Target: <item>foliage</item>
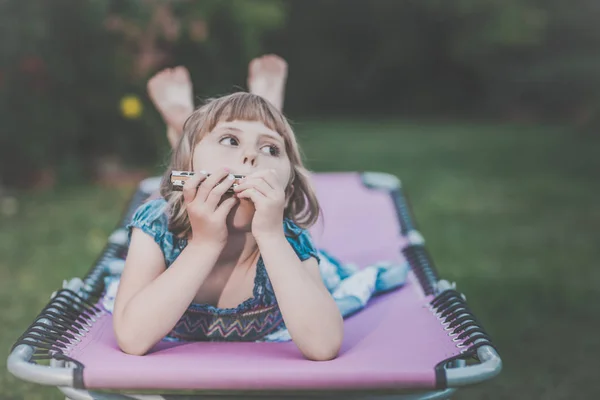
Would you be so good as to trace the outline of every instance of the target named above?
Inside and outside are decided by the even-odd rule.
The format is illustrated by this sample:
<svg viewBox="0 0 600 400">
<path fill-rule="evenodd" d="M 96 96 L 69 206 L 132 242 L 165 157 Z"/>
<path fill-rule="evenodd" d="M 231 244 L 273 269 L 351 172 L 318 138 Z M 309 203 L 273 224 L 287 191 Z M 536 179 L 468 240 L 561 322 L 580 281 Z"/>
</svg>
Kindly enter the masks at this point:
<svg viewBox="0 0 600 400">
<path fill-rule="evenodd" d="M 245 88 L 247 65 L 251 58 L 265 52 L 279 53 L 290 63 L 285 108 L 290 115 L 374 114 L 437 115 L 457 114 L 482 117 L 571 122 L 595 130 L 600 123 L 600 58 L 596 51 L 600 46 L 600 25 L 596 23 L 600 3 L 595 0 L 452 0 L 322 0 L 318 2 L 295 0 L 53 0 L 1 0 L 0 5 L 0 33 L 4 39 L 0 45 L 0 180 L 13 184 L 24 177 L 10 172 L 17 167 L 33 171 L 52 167 L 64 176 L 91 172 L 103 157 L 114 154 L 129 164 L 155 163 L 166 148 L 164 125 L 145 93 L 146 80 L 162 67 L 185 64 L 191 72 L 197 100 Z"/>
<path fill-rule="evenodd" d="M 600 60 L 595 51 L 600 45 L 600 27 L 595 20 L 600 4 L 592 0 L 577 0 L 573 2 L 530 0 L 461 0 L 453 1 L 433 0 L 411 1 L 378 0 L 366 2 L 359 0 L 325 0 L 320 2 L 317 13 L 314 2 L 292 1 L 286 28 L 269 39 L 270 45 L 290 60 L 290 92 L 288 105 L 295 110 L 310 112 L 415 113 L 452 113 L 537 118 L 576 118 L 595 107 L 599 90 Z"/>
<path fill-rule="evenodd" d="M 156 112 L 145 112 L 132 119 L 130 114 L 122 114 L 123 104 L 138 107 L 140 111 L 153 109 L 145 93 L 145 83 L 151 74 L 178 61 L 174 56 L 179 52 L 212 54 L 215 71 L 233 52 L 246 63 L 250 56 L 259 52 L 261 36 L 265 30 L 276 28 L 283 20 L 283 9 L 279 1 L 258 0 L 227 2 L 213 0 L 200 2 L 190 1 L 116 0 L 112 1 L 80 0 L 5 0 L 0 2 L 0 33 L 4 39 L 0 47 L 0 181 L 10 185 L 25 184 L 41 169 L 63 171 L 75 178 L 79 175 L 89 175 L 103 157 L 116 154 L 129 163 L 153 162 L 166 144 L 162 126 Z M 212 22 L 232 28 L 237 34 L 227 41 L 217 29 L 212 30 Z M 131 103 L 134 98 L 141 99 L 142 104 Z M 230 74 L 221 79 L 232 78 Z"/>
</svg>

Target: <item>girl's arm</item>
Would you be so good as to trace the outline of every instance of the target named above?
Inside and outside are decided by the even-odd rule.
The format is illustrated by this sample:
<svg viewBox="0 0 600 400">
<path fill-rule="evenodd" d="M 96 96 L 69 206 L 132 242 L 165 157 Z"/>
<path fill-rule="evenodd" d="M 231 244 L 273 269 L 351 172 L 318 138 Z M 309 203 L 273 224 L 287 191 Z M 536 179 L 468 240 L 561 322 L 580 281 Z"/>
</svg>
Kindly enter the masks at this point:
<svg viewBox="0 0 600 400">
<path fill-rule="evenodd" d="M 304 355 L 311 360 L 329 360 L 336 357 L 340 349 L 343 337 L 343 319 L 337 305 L 322 281 L 317 261 L 314 257 L 302 262 L 283 234 L 257 238 L 263 260 L 272 284 L 284 321 L 292 339 Z"/>
<path fill-rule="evenodd" d="M 233 183 L 233 176 L 223 180 L 229 173 L 224 169 L 215 173 L 207 179 L 206 174 L 200 173 L 186 181 L 183 190 L 184 201 L 192 229 L 192 236 L 185 248 L 167 270 L 161 249 L 151 236 L 138 229 L 133 230 L 125 267 L 121 279 L 115 303 L 114 322 L 115 332 L 120 348 L 127 353 L 139 355 L 143 354 L 172 330 L 194 298 L 218 259 L 227 239 L 226 218 L 238 199 L 230 198 L 218 204 L 222 196 Z"/>
<path fill-rule="evenodd" d="M 238 198 L 252 200 L 256 209 L 252 223 L 252 232 L 256 240 L 271 281 L 284 320 L 291 337 L 305 357 L 314 360 L 328 360 L 337 356 L 343 339 L 343 319 L 337 305 L 322 281 L 317 260 L 312 257 L 302 262 L 285 237 L 283 229 L 283 214 L 286 200 L 284 190 L 274 170 L 262 170 L 246 177 L 243 182 L 234 188 Z"/>
<path fill-rule="evenodd" d="M 143 355 L 153 346 L 171 331 L 192 301 L 219 257 L 220 250 L 214 246 L 189 243 L 170 267 L 166 269 L 162 252 L 152 238 L 136 227 L 133 231 L 125 267 L 120 282 L 115 302 L 113 317 L 115 334 L 120 348 L 124 352 L 135 355 Z"/>
</svg>

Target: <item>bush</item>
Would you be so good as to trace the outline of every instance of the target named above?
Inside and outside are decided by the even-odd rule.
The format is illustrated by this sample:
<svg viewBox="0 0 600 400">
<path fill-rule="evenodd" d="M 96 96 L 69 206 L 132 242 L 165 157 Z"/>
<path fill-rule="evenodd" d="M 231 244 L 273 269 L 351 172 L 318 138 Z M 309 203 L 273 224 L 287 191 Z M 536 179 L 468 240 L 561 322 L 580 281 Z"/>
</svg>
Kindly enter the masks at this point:
<svg viewBox="0 0 600 400">
<path fill-rule="evenodd" d="M 231 86 L 232 78 L 241 74 L 241 66 L 260 50 L 260 38 L 264 30 L 277 27 L 283 20 L 283 9 L 279 1 L 260 0 L 223 2 L 214 0 L 200 2 L 190 1 L 115 0 L 111 1 L 81 0 L 8 0 L 0 3 L 0 35 L 8 39 L 0 50 L 0 117 L 2 121 L 0 151 L 0 182 L 10 185 L 26 184 L 42 170 L 58 171 L 63 179 L 89 177 L 101 157 L 116 156 L 128 163 L 136 165 L 154 163 L 167 144 L 164 135 L 164 126 L 145 93 L 145 84 L 150 75 L 169 65 L 195 60 L 187 65 L 194 72 L 210 69 L 221 78 L 213 79 L 205 73 L 203 78 L 213 83 L 213 90 L 225 81 Z M 122 99 L 127 97 L 138 100 L 142 107 L 139 114 L 124 115 L 121 109 Z M 219 23 L 219 29 L 212 30 L 212 23 Z M 187 53 L 194 56 L 176 57 Z"/>
</svg>

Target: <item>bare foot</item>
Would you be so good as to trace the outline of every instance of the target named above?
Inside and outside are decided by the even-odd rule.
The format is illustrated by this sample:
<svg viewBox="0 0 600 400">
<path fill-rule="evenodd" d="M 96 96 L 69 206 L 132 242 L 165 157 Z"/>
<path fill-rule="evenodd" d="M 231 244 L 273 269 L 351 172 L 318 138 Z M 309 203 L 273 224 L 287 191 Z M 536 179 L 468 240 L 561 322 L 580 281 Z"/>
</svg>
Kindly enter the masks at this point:
<svg viewBox="0 0 600 400">
<path fill-rule="evenodd" d="M 161 71 L 155 75 L 148 81 L 147 88 L 150 97 L 166 123 L 170 129 L 175 131 L 177 135 L 181 135 L 184 123 L 193 111 L 194 107 L 192 90 L 193 89 L 189 73 L 185 67 L 180 66 L 175 68 L 168 68 Z M 169 134 L 169 140 L 173 145 L 173 138 Z"/>
<path fill-rule="evenodd" d="M 288 67 L 286 61 L 277 55 L 269 54 L 254 59 L 249 63 L 248 85 L 249 91 L 264 98 L 273 104 L 278 110 L 282 110 L 283 106 Z"/>
<path fill-rule="evenodd" d="M 174 148 L 178 145 L 179 139 L 180 139 L 182 135 L 182 131 L 178 131 L 174 128 L 170 126 L 167 126 L 167 138 L 170 144 L 172 149 L 176 149 Z"/>
</svg>

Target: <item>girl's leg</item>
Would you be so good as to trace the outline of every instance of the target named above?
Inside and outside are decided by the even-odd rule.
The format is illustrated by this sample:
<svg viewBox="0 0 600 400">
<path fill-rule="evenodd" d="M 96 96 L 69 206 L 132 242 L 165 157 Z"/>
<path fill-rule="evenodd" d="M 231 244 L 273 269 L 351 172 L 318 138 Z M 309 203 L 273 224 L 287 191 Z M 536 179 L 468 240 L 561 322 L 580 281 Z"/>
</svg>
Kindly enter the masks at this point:
<svg viewBox="0 0 600 400">
<path fill-rule="evenodd" d="M 166 136 L 173 150 L 176 146 L 180 138 L 182 132 L 180 130 L 179 132 L 169 125 L 167 125 L 167 131 Z"/>
<path fill-rule="evenodd" d="M 283 107 L 288 67 L 286 61 L 277 55 L 269 54 L 254 59 L 249 63 L 248 82 L 248 86 L 250 93 L 258 95 L 264 98 L 270 102 L 281 111 Z"/>
<path fill-rule="evenodd" d="M 159 72 L 148 81 L 147 88 L 151 100 L 162 116 L 167 126 L 167 137 L 172 148 L 178 143 L 185 122 L 194 109 L 193 90 L 189 72 L 185 67 L 180 66 L 172 69 L 168 68 Z M 288 64 L 280 57 L 275 55 L 266 55 L 254 59 L 249 63 L 248 85 L 249 91 L 264 98 L 273 104 L 281 111 L 283 107 Z"/>
<path fill-rule="evenodd" d="M 167 137 L 172 147 L 176 145 L 182 132 L 184 123 L 192 112 L 194 108 L 193 97 L 193 88 L 189 73 L 185 67 L 180 66 L 175 68 L 168 68 L 159 72 L 148 81 L 147 88 L 149 96 L 160 113 L 167 126 Z"/>
</svg>

